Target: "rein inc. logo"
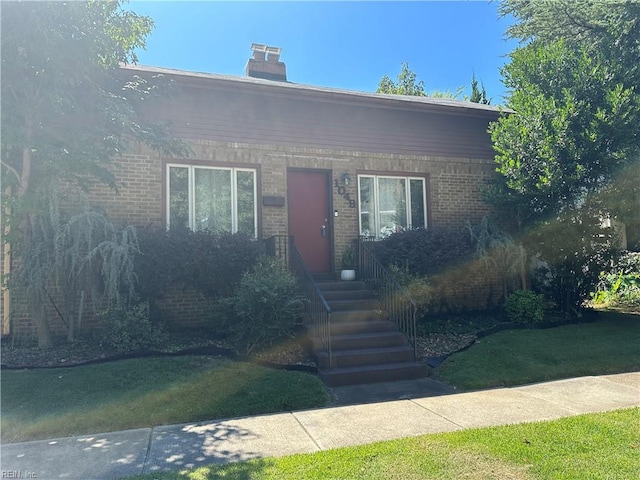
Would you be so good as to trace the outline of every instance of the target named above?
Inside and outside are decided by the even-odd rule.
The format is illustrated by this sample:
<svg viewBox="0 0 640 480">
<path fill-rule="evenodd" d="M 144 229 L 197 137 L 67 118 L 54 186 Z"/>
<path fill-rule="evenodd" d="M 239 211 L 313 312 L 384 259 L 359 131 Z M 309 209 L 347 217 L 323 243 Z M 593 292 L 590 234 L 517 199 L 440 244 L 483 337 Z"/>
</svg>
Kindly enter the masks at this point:
<svg viewBox="0 0 640 480">
<path fill-rule="evenodd" d="M 5 479 L 34 479 L 38 478 L 37 473 L 29 471 L 17 470 L 2 470 L 1 473 L 0 478 Z"/>
</svg>

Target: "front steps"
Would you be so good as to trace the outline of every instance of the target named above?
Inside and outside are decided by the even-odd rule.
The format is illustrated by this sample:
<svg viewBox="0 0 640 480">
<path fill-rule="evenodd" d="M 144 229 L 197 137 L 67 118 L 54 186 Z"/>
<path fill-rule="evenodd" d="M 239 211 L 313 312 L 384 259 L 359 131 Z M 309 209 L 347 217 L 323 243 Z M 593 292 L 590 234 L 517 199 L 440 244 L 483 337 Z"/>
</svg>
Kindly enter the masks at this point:
<svg viewBox="0 0 640 480">
<path fill-rule="evenodd" d="M 316 280 L 332 311 L 331 336 L 333 363 L 330 368 L 328 354 L 323 349 L 320 339 L 314 332 L 312 326 L 308 330 L 308 337 L 317 362 L 321 378 L 328 386 L 338 386 L 420 378 L 426 376 L 427 365 L 414 361 L 413 348 L 384 310 L 374 294 L 361 281 L 336 281 L 324 275 Z"/>
</svg>

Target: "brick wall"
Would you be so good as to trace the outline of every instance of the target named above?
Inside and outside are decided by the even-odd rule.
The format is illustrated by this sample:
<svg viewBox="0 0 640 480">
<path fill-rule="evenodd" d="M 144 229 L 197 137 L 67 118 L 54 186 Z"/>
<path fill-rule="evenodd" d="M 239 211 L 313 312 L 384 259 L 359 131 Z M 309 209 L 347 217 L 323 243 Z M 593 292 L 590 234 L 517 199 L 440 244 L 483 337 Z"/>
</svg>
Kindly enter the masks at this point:
<svg viewBox="0 0 640 480">
<path fill-rule="evenodd" d="M 340 270 L 340 260 L 344 251 L 358 235 L 357 176 L 359 172 L 371 172 L 428 175 L 428 202 L 432 225 L 464 225 L 467 220 L 478 221 L 488 210 L 481 200 L 480 192 L 486 180 L 492 175 L 494 168 L 491 160 L 366 153 L 343 150 L 334 150 L 202 141 L 192 141 L 191 145 L 194 155 L 187 162 L 216 165 L 222 164 L 255 165 L 258 171 L 259 185 L 259 201 L 264 196 L 276 196 L 285 198 L 284 206 L 259 206 L 260 238 L 288 234 L 287 185 L 287 168 L 320 169 L 331 172 L 331 208 L 338 211 L 338 217 L 331 217 L 334 243 L 333 256 L 335 270 Z M 91 192 L 92 203 L 101 204 L 116 223 L 143 226 L 164 224 L 164 163 L 160 155 L 138 145 L 133 152 L 115 160 L 113 170 L 120 186 L 117 193 L 104 186 L 95 187 Z M 162 304 L 174 329 L 182 323 L 193 326 L 197 324 L 210 306 L 207 299 L 183 291 L 179 296 L 166 298 Z M 342 177 L 347 172 L 353 180 L 345 189 L 351 199 L 356 200 L 356 208 L 334 188 L 334 179 L 342 186 Z M 18 329 L 30 330 L 34 328 L 21 314 Z M 182 162 L 178 158 L 170 162 Z"/>
<path fill-rule="evenodd" d="M 163 219 L 163 192 L 163 180 L 162 161 L 158 156 L 148 152 L 144 154 L 126 154 L 114 161 L 112 171 L 116 176 L 118 187 L 117 192 L 105 185 L 94 186 L 91 191 L 91 197 L 92 203 L 97 203 L 106 209 L 111 219 L 117 224 L 142 226 L 153 225 L 162 225 Z"/>
</svg>

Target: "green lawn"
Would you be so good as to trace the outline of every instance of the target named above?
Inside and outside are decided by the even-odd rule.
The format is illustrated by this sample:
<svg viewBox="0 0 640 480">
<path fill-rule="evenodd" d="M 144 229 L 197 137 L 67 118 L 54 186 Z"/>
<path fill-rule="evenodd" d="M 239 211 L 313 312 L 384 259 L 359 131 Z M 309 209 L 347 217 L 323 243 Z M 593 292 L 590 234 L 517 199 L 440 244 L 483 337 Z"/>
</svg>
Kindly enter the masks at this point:
<svg viewBox="0 0 640 480">
<path fill-rule="evenodd" d="M 160 473 L 131 477 L 137 480 L 244 480 L 248 479 L 261 480 L 351 479 L 412 480 L 506 479 L 531 480 L 541 479 L 586 480 L 627 480 L 638 477 L 640 470 L 640 432 L 638 428 L 640 408 L 596 414 L 590 414 L 553 421 L 479 429 L 410 438 L 361 446 L 279 458 L 272 458 L 219 466 L 209 466 L 180 472 Z"/>
<path fill-rule="evenodd" d="M 436 378 L 464 390 L 516 385 L 578 376 L 606 374 L 640 370 L 640 315 L 603 312 L 598 314 L 597 322 L 576 324 L 547 329 L 509 330 L 482 338 L 469 349 L 451 356 L 436 370 Z"/>
<path fill-rule="evenodd" d="M 320 407 L 328 403 L 328 395 L 324 386 L 317 377 L 309 374 L 268 369 L 247 363 L 234 362 L 210 357 L 195 356 L 134 359 L 81 367 L 2 372 L 1 399 L 2 410 L 1 425 L 3 443 L 159 425 Z"/>
</svg>

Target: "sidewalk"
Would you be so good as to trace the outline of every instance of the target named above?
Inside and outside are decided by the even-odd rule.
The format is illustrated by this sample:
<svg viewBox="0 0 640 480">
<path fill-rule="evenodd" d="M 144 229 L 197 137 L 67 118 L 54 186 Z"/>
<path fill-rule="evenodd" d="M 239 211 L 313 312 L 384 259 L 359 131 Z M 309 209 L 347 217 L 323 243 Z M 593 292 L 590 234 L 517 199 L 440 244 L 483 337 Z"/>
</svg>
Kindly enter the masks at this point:
<svg viewBox="0 0 640 480">
<path fill-rule="evenodd" d="M 555 419 L 579 414 L 640 406 L 640 372 L 623 374 L 577 378 L 525 386 L 448 395 L 433 396 L 295 412 L 190 424 L 164 426 L 93 435 L 2 445 L 1 466 L 3 478 L 35 478 L 42 480 L 62 478 L 72 480 L 110 479 L 137 474 L 258 458 L 303 453 L 411 436 L 479 427 Z"/>
</svg>

